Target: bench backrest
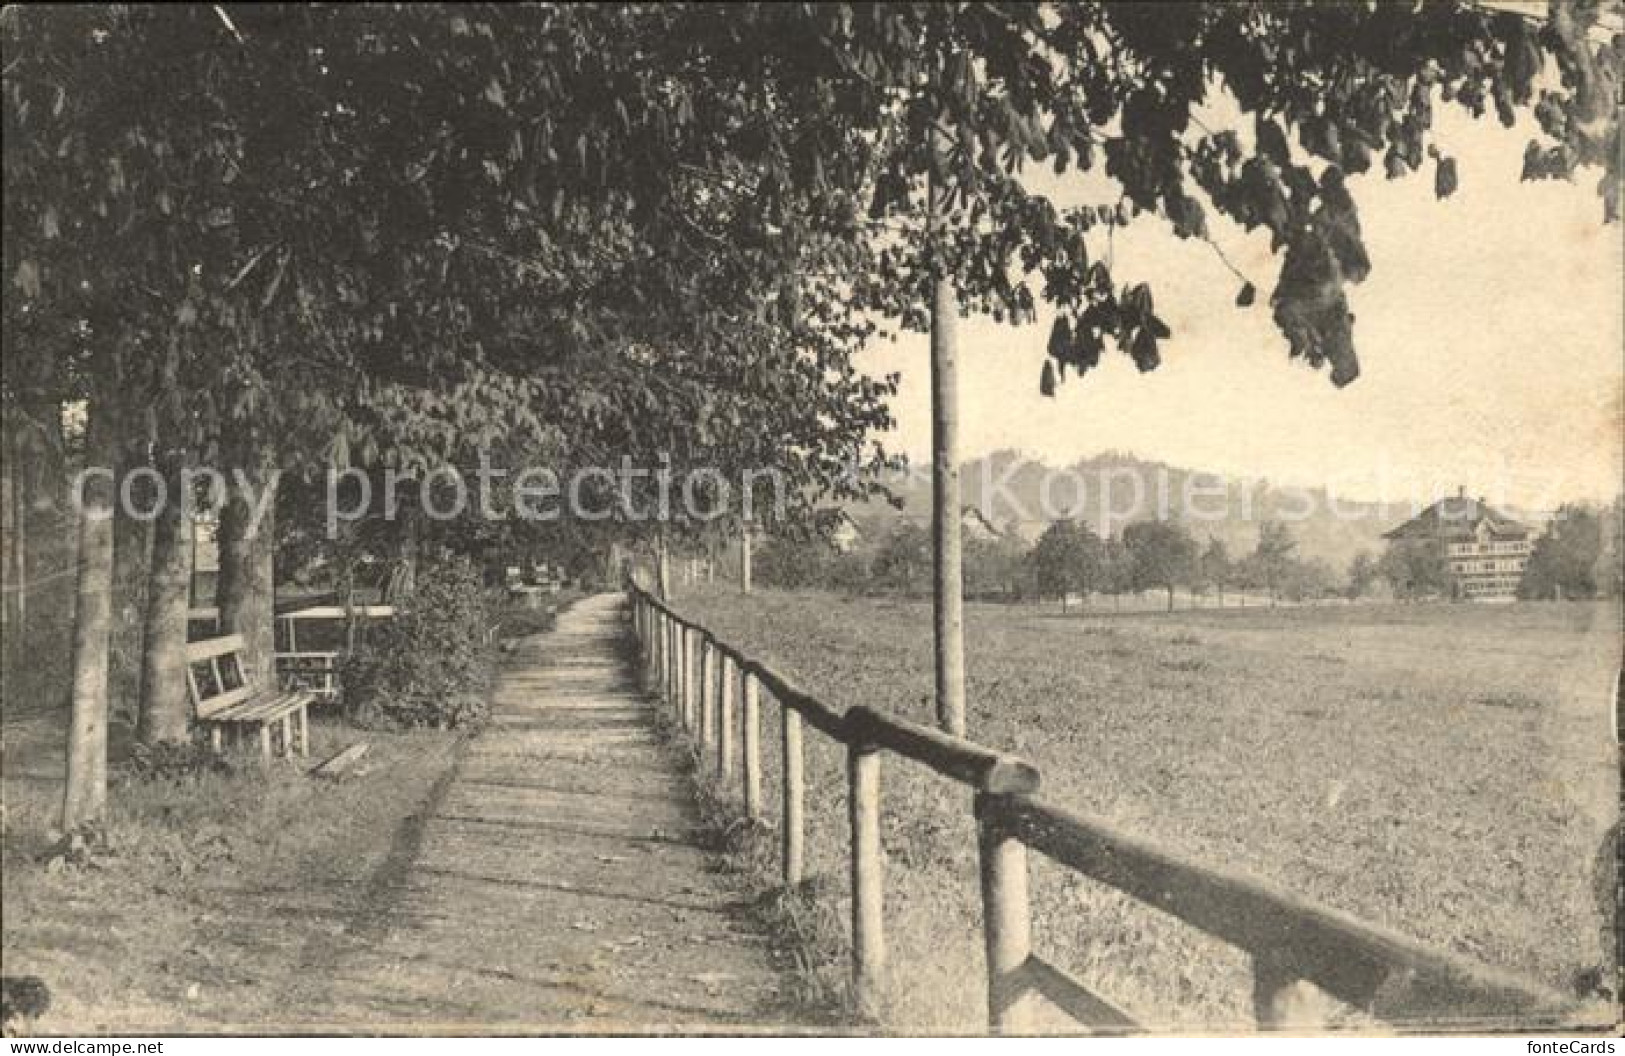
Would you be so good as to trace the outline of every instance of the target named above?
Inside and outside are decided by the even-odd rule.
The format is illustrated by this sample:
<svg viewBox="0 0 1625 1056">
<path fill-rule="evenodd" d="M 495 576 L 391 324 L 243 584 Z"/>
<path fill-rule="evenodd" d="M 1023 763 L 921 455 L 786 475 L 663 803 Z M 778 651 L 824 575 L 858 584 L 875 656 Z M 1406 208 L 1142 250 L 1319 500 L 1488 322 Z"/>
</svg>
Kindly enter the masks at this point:
<svg viewBox="0 0 1625 1056">
<path fill-rule="evenodd" d="M 187 647 L 188 689 L 198 718 L 206 718 L 252 696 L 255 688 L 248 683 L 241 653 L 245 643 L 242 635 L 235 634 L 190 642 Z"/>
</svg>

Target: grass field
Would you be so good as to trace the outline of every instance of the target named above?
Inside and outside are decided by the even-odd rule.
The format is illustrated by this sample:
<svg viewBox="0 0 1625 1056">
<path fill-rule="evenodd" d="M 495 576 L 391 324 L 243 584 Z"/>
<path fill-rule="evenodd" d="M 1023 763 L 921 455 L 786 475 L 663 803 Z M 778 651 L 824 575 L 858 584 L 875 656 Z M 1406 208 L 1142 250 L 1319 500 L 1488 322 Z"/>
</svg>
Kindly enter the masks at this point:
<svg viewBox="0 0 1625 1056">
<path fill-rule="evenodd" d="M 1621 643 L 1618 609 L 1579 603 L 1505 606 L 1361 606 L 1294 610 L 1068 615 L 1031 608 L 971 606 L 967 622 L 970 731 L 980 741 L 1021 753 L 1043 767 L 1046 795 L 1196 860 L 1244 873 L 1574 995 L 1587 988 L 1585 973 L 1613 960 L 1597 873 L 1605 834 L 1618 814 L 1618 770 L 1608 706 Z M 983 1013 L 977 880 L 967 792 L 909 764 L 888 758 L 883 781 L 888 936 L 895 976 L 885 1015 L 893 1027 L 979 1030 Z M 1150 1025 L 1197 1030 L 1251 1022 L 1246 958 L 1173 920 L 1045 863 L 1033 868 L 1036 949 Z M 864 704 L 931 721 L 930 609 L 920 602 L 764 592 L 745 599 L 721 586 L 679 594 L 678 607 L 838 708 Z M 846 899 L 844 760 L 830 743 L 811 735 L 808 769 L 812 887 L 836 906 Z M 776 709 L 769 707 L 763 745 L 777 745 Z"/>
</svg>

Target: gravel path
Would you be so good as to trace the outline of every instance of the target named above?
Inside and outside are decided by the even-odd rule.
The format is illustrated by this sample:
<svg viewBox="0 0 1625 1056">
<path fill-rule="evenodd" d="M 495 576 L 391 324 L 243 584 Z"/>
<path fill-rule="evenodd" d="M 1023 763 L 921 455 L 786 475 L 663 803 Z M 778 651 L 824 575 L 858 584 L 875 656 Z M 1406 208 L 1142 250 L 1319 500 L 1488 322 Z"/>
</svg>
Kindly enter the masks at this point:
<svg viewBox="0 0 1625 1056">
<path fill-rule="evenodd" d="M 624 601 L 618 594 L 583 599 L 561 616 L 556 632 L 525 640 L 508 660 L 489 727 L 466 745 L 454 773 L 424 814 L 398 841 L 397 853 L 378 877 L 372 911 L 348 929 L 329 972 L 312 981 L 319 997 L 305 1015 L 337 1029 L 354 1030 L 365 1024 L 379 1032 L 730 1032 L 793 1029 L 791 1005 L 781 998 L 779 958 L 752 920 L 744 894 L 700 844 L 695 807 L 675 750 L 657 737 L 651 706 L 632 680 L 624 655 Z"/>
</svg>

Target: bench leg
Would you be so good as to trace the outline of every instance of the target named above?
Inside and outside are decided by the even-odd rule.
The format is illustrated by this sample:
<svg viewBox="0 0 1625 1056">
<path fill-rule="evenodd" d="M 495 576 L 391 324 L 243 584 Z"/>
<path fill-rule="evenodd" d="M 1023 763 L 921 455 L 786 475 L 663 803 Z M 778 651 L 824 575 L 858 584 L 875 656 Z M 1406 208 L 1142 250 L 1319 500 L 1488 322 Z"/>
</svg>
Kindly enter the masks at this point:
<svg viewBox="0 0 1625 1056">
<path fill-rule="evenodd" d="M 272 756 L 271 731 L 269 723 L 262 722 L 259 726 L 259 738 L 262 760 L 269 761 Z"/>
<path fill-rule="evenodd" d="M 302 705 L 299 709 L 299 752 L 302 757 L 308 757 L 309 753 L 308 707 Z"/>
<path fill-rule="evenodd" d="M 212 751 L 216 754 L 221 754 L 223 745 L 222 730 L 219 723 L 210 724 L 209 730 L 210 742 Z"/>
</svg>

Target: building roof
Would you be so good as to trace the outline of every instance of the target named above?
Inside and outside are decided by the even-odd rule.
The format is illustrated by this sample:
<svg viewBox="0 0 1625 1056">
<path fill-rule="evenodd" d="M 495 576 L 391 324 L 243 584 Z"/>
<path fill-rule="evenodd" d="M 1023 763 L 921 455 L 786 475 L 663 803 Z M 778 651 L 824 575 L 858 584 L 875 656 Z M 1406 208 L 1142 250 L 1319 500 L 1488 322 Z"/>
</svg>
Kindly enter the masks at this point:
<svg viewBox="0 0 1625 1056">
<path fill-rule="evenodd" d="M 1423 538 L 1464 539 L 1474 536 L 1482 523 L 1496 537 L 1522 539 L 1528 536 L 1529 528 L 1486 503 L 1483 499 L 1475 499 L 1458 492 L 1459 495 L 1439 500 L 1411 520 L 1385 533 L 1386 539 Z"/>
<path fill-rule="evenodd" d="M 978 507 L 966 505 L 961 507 L 961 520 L 962 530 L 967 537 L 987 541 L 995 540 L 1001 537 L 1001 533 Z"/>
</svg>

